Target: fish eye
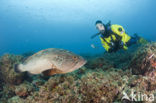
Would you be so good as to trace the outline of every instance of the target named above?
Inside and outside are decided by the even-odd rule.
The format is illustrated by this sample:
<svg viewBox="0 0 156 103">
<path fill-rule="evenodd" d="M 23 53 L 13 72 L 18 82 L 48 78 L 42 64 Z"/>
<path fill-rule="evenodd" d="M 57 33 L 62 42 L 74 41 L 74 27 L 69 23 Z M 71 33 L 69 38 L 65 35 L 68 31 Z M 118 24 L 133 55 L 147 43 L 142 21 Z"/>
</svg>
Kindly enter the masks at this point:
<svg viewBox="0 0 156 103">
<path fill-rule="evenodd" d="M 71 57 L 75 60 L 79 59 L 75 56 Z"/>
<path fill-rule="evenodd" d="M 77 58 L 75 55 L 73 58 Z"/>
</svg>

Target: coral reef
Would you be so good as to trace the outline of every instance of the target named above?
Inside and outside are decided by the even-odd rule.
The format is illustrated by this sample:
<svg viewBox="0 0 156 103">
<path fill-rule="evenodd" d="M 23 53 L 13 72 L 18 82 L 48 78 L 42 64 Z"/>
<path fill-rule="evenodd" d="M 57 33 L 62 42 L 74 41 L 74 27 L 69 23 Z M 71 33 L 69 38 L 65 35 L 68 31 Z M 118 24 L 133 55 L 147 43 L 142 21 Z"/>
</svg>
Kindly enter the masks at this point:
<svg viewBox="0 0 156 103">
<path fill-rule="evenodd" d="M 48 77 L 45 77 L 41 75 L 30 75 L 25 78 L 23 76 L 27 74 L 17 74 L 13 72 L 13 65 L 23 60 L 22 56 L 9 55 L 5 55 L 1 57 L 0 71 L 2 78 L 0 78 L 1 85 L 0 86 L 0 103 L 60 103 L 136 103 L 132 101 L 132 97 L 122 99 L 125 93 L 130 97 L 133 90 L 136 96 L 135 100 L 140 102 L 138 103 L 155 103 L 156 99 L 150 102 L 149 101 L 149 97 L 153 94 L 152 96 L 156 96 L 156 69 L 155 64 L 156 56 L 156 43 L 149 43 L 145 45 L 139 45 L 131 48 L 127 51 L 124 52 L 122 51 L 110 54 L 106 53 L 101 56 L 94 58 L 89 58 L 88 63 L 83 67 L 71 73 L 65 74 L 59 74 Z M 142 98 L 141 94 L 147 94 Z M 9 76 L 7 73 L 9 73 L 14 76 Z"/>
<path fill-rule="evenodd" d="M 156 61 L 156 43 L 151 43 L 144 45 L 137 50 L 132 59 L 129 65 L 129 68 L 132 69 L 133 74 L 137 74 L 138 76 L 138 74 L 145 75 L 155 75 L 156 77 L 156 65 L 155 67 Z"/>
<path fill-rule="evenodd" d="M 31 92 L 32 92 L 34 88 L 33 88 L 32 84 L 31 84 L 27 82 L 24 83 L 23 83 L 20 85 L 15 87 L 15 94 L 20 97 L 25 97 L 29 95 L 30 93 Z"/>
<path fill-rule="evenodd" d="M 143 75 L 150 76 L 151 78 L 156 76 L 156 65 L 155 67 L 156 61 L 156 43 L 150 43 L 148 44 L 147 44 L 139 48 L 134 55 L 129 65 L 129 68 L 132 69 L 133 74 L 139 75 Z"/>
<path fill-rule="evenodd" d="M 119 70 L 109 70 L 105 72 L 104 73 L 102 69 L 99 71 L 100 70 L 92 71 L 88 71 L 83 75 L 79 77 L 77 73 L 79 73 L 79 71 L 77 71 L 74 75 L 73 73 L 65 75 L 57 75 L 53 77 L 52 77 L 42 86 L 41 87 L 39 91 L 34 93 L 35 94 L 31 95 L 25 99 L 23 99 L 23 102 L 28 102 L 43 103 L 49 103 L 53 102 L 62 103 L 79 103 L 77 102 L 88 103 L 92 102 L 94 103 L 105 102 L 112 103 L 117 97 L 117 95 L 123 87 L 121 87 L 125 84 L 125 80 L 122 80 L 122 79 L 121 75 L 118 74 L 122 72 L 123 74 L 125 73 L 121 71 Z M 119 82 L 120 80 L 120 84 Z"/>
<path fill-rule="evenodd" d="M 21 60 L 22 62 L 22 56 L 18 56 L 7 54 L 3 56 L 2 56 L 0 60 L 0 70 L 1 78 L 5 83 L 16 84 L 20 84 L 21 83 L 23 79 L 24 73 L 21 73 L 19 74 L 15 72 L 14 71 L 13 67 L 14 69 L 14 64 L 19 63 Z"/>
<path fill-rule="evenodd" d="M 91 69 L 102 68 L 106 70 L 107 69 L 114 67 L 114 64 L 112 62 L 107 60 L 103 57 L 99 57 L 95 58 L 89 59 L 87 65 L 86 63 L 86 67 Z"/>
<path fill-rule="evenodd" d="M 6 102 L 8 103 L 24 103 L 23 99 L 18 96 L 15 96 L 13 97 Z"/>
</svg>

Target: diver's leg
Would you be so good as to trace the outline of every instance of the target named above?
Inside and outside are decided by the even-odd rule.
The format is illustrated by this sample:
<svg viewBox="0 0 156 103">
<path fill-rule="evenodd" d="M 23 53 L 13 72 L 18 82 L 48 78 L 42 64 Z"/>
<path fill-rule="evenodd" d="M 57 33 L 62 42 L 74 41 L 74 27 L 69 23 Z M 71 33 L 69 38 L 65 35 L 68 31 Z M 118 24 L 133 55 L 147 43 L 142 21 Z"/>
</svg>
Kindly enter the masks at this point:
<svg viewBox="0 0 156 103">
<path fill-rule="evenodd" d="M 130 40 L 126 43 L 128 47 L 129 46 L 130 46 L 134 44 L 146 44 L 150 41 L 148 41 L 143 38 L 139 36 L 135 33 L 134 36 L 132 36 Z"/>
<path fill-rule="evenodd" d="M 136 36 L 135 37 L 131 37 L 131 38 L 126 44 L 128 47 L 134 44 L 137 44 L 137 42 L 139 38 Z"/>
</svg>

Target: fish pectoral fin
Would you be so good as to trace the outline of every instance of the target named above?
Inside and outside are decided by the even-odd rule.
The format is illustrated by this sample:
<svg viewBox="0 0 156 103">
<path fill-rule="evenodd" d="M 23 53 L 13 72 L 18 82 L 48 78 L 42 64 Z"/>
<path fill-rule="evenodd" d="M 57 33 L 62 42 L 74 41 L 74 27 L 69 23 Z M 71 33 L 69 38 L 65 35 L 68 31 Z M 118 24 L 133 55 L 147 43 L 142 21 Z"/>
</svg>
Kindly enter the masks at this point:
<svg viewBox="0 0 156 103">
<path fill-rule="evenodd" d="M 64 73 L 60 70 L 56 69 L 49 69 L 47 70 L 42 72 L 44 76 L 50 76 L 56 74 L 60 74 Z"/>
</svg>

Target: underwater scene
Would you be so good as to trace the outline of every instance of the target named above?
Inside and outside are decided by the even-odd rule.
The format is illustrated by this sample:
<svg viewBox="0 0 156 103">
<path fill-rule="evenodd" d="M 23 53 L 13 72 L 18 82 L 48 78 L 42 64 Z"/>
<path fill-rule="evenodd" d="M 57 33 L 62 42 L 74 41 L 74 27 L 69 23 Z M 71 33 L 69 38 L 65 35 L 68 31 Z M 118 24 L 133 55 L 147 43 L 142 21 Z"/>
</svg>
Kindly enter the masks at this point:
<svg viewBox="0 0 156 103">
<path fill-rule="evenodd" d="M 156 23 L 156 0 L 0 0 L 0 82 L 0 103 L 156 103 Z"/>
</svg>

